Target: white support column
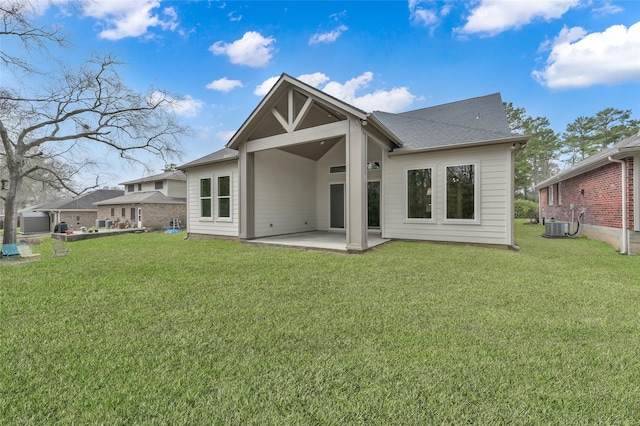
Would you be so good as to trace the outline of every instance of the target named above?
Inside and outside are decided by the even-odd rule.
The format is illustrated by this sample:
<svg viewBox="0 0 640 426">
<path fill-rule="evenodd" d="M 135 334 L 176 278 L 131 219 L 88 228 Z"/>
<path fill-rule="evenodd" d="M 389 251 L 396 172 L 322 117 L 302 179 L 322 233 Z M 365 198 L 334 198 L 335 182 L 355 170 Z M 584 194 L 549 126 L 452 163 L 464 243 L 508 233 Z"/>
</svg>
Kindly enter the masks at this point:
<svg viewBox="0 0 640 426">
<path fill-rule="evenodd" d="M 346 138 L 346 216 L 347 221 L 346 228 L 347 250 L 363 251 L 368 248 L 367 235 L 367 147 L 366 136 L 363 131 L 359 121 L 353 119 L 349 121 L 349 126 Z"/>
<path fill-rule="evenodd" d="M 254 174 L 254 153 L 248 153 L 246 143 L 242 143 L 239 147 L 239 174 L 240 180 L 239 191 L 240 205 L 239 238 L 244 239 L 251 239 L 255 237 L 255 226 L 254 187 L 255 183 Z"/>
</svg>

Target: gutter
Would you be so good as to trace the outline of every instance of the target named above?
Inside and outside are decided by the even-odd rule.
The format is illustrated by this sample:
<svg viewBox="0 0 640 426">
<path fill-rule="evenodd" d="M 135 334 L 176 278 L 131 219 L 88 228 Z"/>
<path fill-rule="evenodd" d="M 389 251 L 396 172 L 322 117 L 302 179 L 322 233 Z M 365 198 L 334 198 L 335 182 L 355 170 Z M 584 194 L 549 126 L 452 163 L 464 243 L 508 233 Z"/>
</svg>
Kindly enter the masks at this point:
<svg viewBox="0 0 640 426">
<path fill-rule="evenodd" d="M 622 170 L 621 175 L 622 185 L 622 245 L 620 253 L 630 255 L 629 250 L 627 226 L 627 186 L 626 171 L 627 169 L 625 160 L 619 160 L 609 156 L 608 159 L 610 162 L 614 162 L 622 164 Z"/>
</svg>

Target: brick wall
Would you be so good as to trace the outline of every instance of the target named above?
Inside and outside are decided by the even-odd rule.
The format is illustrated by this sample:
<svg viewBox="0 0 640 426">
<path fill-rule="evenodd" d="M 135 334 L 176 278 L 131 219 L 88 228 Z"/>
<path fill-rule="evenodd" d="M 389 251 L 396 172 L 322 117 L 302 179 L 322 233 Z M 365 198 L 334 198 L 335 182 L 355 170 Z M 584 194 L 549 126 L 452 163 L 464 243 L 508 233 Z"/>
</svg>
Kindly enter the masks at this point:
<svg viewBox="0 0 640 426">
<path fill-rule="evenodd" d="M 584 210 L 584 214 L 580 221 L 584 224 L 622 229 L 621 163 L 611 163 L 578 176 L 566 180 L 554 185 L 554 196 L 553 205 L 548 204 L 548 194 L 549 188 L 541 188 L 540 193 L 540 200 L 541 216 L 548 220 L 552 218 L 558 221 L 571 221 L 572 215 L 571 205 L 574 205 L 574 215 L 577 219 L 578 214 Z M 626 159 L 627 169 L 627 211 L 628 229 L 633 229 L 633 159 Z M 584 194 L 580 192 L 583 188 Z"/>
<path fill-rule="evenodd" d="M 95 211 L 61 211 L 60 214 L 60 222 L 66 222 L 68 227 L 73 227 L 74 230 L 79 230 L 83 226 L 88 228 L 95 226 L 95 223 L 97 216 Z"/>
<path fill-rule="evenodd" d="M 146 228 L 156 228 L 163 229 L 169 227 L 172 219 L 177 218 L 180 220 L 182 229 L 186 228 L 186 203 L 181 204 L 153 204 L 133 205 L 129 204 L 121 205 L 106 205 L 98 206 L 97 218 L 102 219 L 106 219 L 123 223 L 127 221 L 134 227 L 137 226 L 137 214 L 138 208 L 142 208 L 142 225 Z M 136 208 L 136 218 L 131 221 L 131 208 Z M 121 215 L 123 207 L 125 210 L 125 216 Z M 114 211 L 114 216 L 110 215 L 112 207 Z"/>
</svg>

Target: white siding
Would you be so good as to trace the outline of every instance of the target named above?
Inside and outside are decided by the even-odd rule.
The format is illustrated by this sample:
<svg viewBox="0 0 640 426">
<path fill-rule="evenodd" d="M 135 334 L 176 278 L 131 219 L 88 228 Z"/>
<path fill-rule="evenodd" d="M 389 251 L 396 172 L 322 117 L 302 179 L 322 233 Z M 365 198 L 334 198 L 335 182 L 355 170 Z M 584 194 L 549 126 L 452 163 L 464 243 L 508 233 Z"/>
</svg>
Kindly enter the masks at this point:
<svg viewBox="0 0 640 426">
<path fill-rule="evenodd" d="M 188 216 L 187 223 L 187 230 L 189 233 L 238 237 L 239 209 L 239 180 L 238 165 L 237 161 L 228 161 L 225 162 L 202 166 L 187 170 L 187 212 Z M 231 221 L 227 220 L 226 221 L 203 218 L 200 217 L 200 179 L 207 178 L 212 178 L 212 188 L 215 188 L 215 177 L 221 175 L 231 175 L 231 211 L 232 216 Z M 215 218 L 216 213 L 215 193 L 213 194 L 214 200 L 213 206 Z"/>
<path fill-rule="evenodd" d="M 276 149 L 255 152 L 255 237 L 260 237 L 316 230 L 316 169 L 314 161 Z"/>
<path fill-rule="evenodd" d="M 511 218 L 506 216 L 511 198 L 509 181 L 513 178 L 509 147 L 496 145 L 482 148 L 459 149 L 448 151 L 394 156 L 385 158 L 383 166 L 383 191 L 384 195 L 383 216 L 383 238 L 411 239 L 488 244 L 511 245 L 510 236 Z M 476 164 L 476 179 L 479 179 L 477 212 L 479 217 L 476 223 L 457 223 L 445 222 L 445 203 L 446 167 L 460 164 Z M 406 221 L 406 187 L 405 178 L 406 170 L 414 168 L 432 168 L 432 174 L 434 193 L 434 220 L 430 223 Z"/>
<path fill-rule="evenodd" d="M 172 180 L 164 180 L 163 190 L 161 192 L 165 195 L 169 197 L 183 198 L 187 197 L 187 186 L 186 181 Z"/>
</svg>

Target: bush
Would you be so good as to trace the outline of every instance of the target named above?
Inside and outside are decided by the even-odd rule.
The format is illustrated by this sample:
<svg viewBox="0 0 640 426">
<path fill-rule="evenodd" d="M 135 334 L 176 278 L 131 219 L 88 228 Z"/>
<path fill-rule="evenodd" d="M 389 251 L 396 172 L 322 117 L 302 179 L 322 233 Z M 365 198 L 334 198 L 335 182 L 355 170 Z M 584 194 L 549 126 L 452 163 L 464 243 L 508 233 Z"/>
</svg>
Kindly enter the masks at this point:
<svg viewBox="0 0 640 426">
<path fill-rule="evenodd" d="M 517 199 L 515 202 L 515 218 L 526 219 L 538 219 L 538 203 L 528 200 L 521 199 Z"/>
</svg>

